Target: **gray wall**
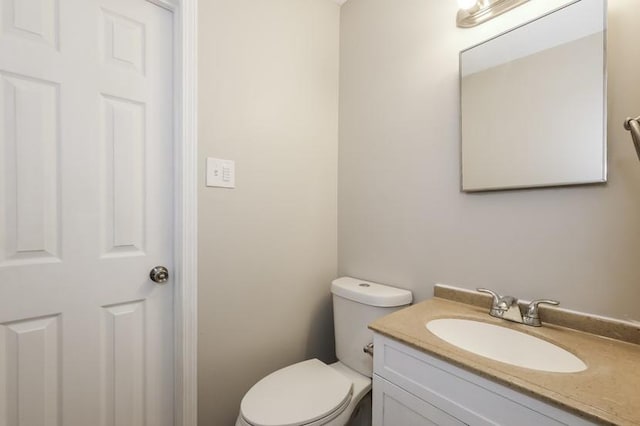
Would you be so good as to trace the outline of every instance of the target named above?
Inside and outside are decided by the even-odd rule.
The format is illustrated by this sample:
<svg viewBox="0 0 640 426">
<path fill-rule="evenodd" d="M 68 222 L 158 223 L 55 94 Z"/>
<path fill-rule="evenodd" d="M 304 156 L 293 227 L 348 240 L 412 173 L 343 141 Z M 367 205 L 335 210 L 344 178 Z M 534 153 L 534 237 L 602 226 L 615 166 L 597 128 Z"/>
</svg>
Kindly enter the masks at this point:
<svg viewBox="0 0 640 426">
<path fill-rule="evenodd" d="M 640 115 L 640 88 L 637 77 L 640 67 L 640 56 L 632 41 L 640 39 L 640 11 L 635 0 L 610 0 L 608 43 L 609 182 L 605 185 L 468 194 L 459 192 L 459 155 L 458 52 L 542 12 L 538 8 L 562 3 L 558 1 L 531 2 L 473 30 L 455 28 L 456 1 L 433 0 L 350 0 L 341 8 L 340 49 L 339 238 L 339 273 L 393 284 L 413 290 L 418 300 L 431 296 L 433 284 L 437 282 L 469 288 L 485 286 L 526 299 L 546 297 L 559 299 L 565 307 L 626 319 L 640 320 L 640 164 L 634 153 L 630 136 L 621 126 L 626 115 Z"/>
<path fill-rule="evenodd" d="M 200 142 L 201 186 L 199 197 L 200 282 L 199 294 L 199 425 L 226 426 L 234 423 L 242 396 L 255 382 L 268 373 L 289 364 L 311 357 L 332 361 L 334 352 L 329 286 L 337 271 L 337 168 L 339 7 L 331 0 L 207 0 L 199 3 Z M 236 160 L 236 190 L 204 188 L 204 161 L 207 156 Z"/>
<path fill-rule="evenodd" d="M 609 61 L 609 181 L 608 185 L 471 194 L 459 193 L 458 52 L 542 11 L 536 9 L 562 0 L 532 2 L 474 30 L 459 30 L 454 23 L 456 8 L 454 0 L 351 0 L 340 10 L 331 0 L 209 0 L 200 2 L 200 192 L 199 413 L 201 425 L 232 425 L 242 396 L 253 383 L 274 369 L 314 356 L 331 362 L 334 350 L 328 285 L 337 272 L 413 289 L 418 300 L 428 298 L 436 281 L 466 287 L 486 286 L 525 298 L 556 297 L 567 307 L 640 321 L 640 269 L 636 257 L 640 250 L 640 168 L 628 135 L 621 126 L 624 116 L 640 114 L 640 85 L 636 84 L 640 60 L 628 41 L 638 39 L 640 14 L 634 0 L 610 0 Z M 204 161 L 207 155 L 237 160 L 237 190 L 204 188 Z M 340 142 L 338 163 L 338 58 L 340 62 Z"/>
</svg>

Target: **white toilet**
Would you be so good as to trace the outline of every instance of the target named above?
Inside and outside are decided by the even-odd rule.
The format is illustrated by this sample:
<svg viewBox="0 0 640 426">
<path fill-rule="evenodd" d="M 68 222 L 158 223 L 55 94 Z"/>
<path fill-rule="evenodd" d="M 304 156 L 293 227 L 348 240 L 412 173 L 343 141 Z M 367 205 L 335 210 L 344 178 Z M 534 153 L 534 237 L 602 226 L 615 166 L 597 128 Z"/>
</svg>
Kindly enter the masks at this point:
<svg viewBox="0 0 640 426">
<path fill-rule="evenodd" d="M 370 391 L 373 365 L 372 356 L 364 352 L 364 347 L 372 342 L 372 333 L 366 326 L 376 319 L 411 303 L 413 295 L 409 291 L 343 276 L 333 281 L 332 285 L 336 354 L 339 361 L 328 365 L 316 359 L 307 360 L 281 369 L 270 374 L 254 385 L 243 398 L 236 426 L 317 426 L 321 425 L 336 426 L 370 424 L 370 398 L 364 398 Z"/>
</svg>

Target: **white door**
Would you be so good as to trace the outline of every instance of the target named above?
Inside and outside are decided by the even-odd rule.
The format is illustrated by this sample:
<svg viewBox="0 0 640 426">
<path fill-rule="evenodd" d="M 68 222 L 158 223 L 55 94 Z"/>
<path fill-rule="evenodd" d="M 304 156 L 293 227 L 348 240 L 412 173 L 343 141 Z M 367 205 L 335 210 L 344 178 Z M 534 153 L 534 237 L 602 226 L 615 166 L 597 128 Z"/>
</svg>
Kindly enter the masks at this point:
<svg viewBox="0 0 640 426">
<path fill-rule="evenodd" d="M 150 281 L 149 270 L 158 264 L 172 269 L 173 122 L 172 69 L 172 13 L 144 0 L 0 0 L 0 426 L 164 426 L 173 424 L 173 315 L 172 280 L 163 286 Z"/>
</svg>

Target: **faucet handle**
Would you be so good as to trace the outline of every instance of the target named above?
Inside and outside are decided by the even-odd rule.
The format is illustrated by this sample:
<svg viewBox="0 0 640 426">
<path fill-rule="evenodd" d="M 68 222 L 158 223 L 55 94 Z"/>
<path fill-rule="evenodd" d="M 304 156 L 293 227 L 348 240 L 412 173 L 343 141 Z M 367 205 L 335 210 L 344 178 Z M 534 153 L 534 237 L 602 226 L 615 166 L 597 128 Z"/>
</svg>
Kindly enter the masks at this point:
<svg viewBox="0 0 640 426">
<path fill-rule="evenodd" d="M 493 298 L 493 306 L 497 306 L 502 298 L 499 294 L 489 289 L 483 288 L 478 288 L 476 289 L 478 292 L 490 294 Z"/>
<path fill-rule="evenodd" d="M 556 306 L 560 304 L 558 301 L 545 299 L 541 299 L 532 301 L 528 306 L 527 313 L 527 314 L 531 316 L 533 315 L 538 316 L 538 306 L 541 304 L 545 304 L 552 305 Z"/>
<path fill-rule="evenodd" d="M 528 325 L 538 326 L 542 325 L 539 316 L 538 308 L 540 304 L 555 305 L 556 306 L 560 304 L 558 301 L 545 299 L 538 299 L 540 300 L 535 300 L 531 302 L 528 306 L 526 314 L 524 317 L 525 321 Z"/>
</svg>

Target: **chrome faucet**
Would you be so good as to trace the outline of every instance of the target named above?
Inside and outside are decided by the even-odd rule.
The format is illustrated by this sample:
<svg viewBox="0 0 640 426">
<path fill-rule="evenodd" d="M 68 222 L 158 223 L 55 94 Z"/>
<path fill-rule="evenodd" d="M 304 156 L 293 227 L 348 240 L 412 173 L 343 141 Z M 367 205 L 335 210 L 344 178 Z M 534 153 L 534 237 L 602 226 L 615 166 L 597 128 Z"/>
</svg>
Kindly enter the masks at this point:
<svg viewBox="0 0 640 426">
<path fill-rule="evenodd" d="M 539 315 L 538 308 L 540 304 L 545 304 L 557 306 L 559 303 L 558 301 L 545 299 L 541 299 L 539 300 L 535 300 L 529 303 L 526 313 L 523 316 L 523 324 L 538 327 L 542 325 Z"/>
<path fill-rule="evenodd" d="M 503 319 L 531 326 L 540 327 L 541 323 L 538 311 L 539 304 L 559 305 L 558 301 L 544 299 L 531 301 L 528 306 L 525 313 L 523 314 L 518 303 L 518 299 L 512 296 L 502 296 L 491 290 L 483 288 L 477 288 L 477 291 L 490 294 L 493 298 L 492 305 L 489 314 L 494 317 Z"/>
</svg>

